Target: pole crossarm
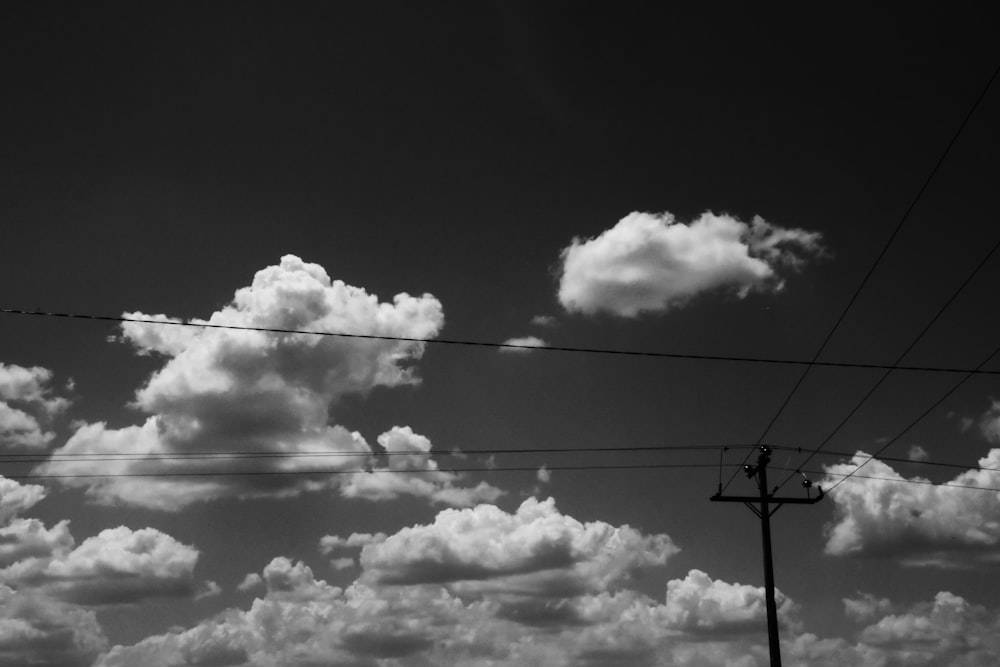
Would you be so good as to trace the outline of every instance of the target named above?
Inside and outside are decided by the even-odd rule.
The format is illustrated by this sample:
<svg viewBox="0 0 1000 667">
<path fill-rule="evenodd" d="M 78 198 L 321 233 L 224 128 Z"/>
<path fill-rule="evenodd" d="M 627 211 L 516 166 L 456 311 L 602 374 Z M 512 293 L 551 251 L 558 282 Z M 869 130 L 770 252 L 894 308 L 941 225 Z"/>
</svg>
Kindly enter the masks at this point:
<svg viewBox="0 0 1000 667">
<path fill-rule="evenodd" d="M 825 496 L 820 490 L 820 494 L 814 498 L 780 498 L 772 496 L 768 496 L 768 503 L 789 504 L 815 504 L 823 499 Z M 722 496 L 719 494 L 715 494 L 708 499 L 713 502 L 730 502 L 753 503 L 759 503 L 761 499 L 759 496 Z"/>
</svg>

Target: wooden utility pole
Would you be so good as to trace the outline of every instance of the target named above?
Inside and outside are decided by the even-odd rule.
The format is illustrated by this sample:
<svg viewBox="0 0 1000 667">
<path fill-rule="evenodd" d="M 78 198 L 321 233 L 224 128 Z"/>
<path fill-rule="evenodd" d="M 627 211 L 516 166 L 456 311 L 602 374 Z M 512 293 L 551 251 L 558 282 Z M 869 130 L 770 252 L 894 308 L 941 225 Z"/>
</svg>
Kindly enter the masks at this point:
<svg viewBox="0 0 1000 667">
<path fill-rule="evenodd" d="M 761 445 L 756 466 L 744 465 L 744 471 L 749 478 L 756 478 L 760 496 L 722 496 L 721 481 L 719 491 L 709 499 L 714 502 L 741 502 L 757 515 L 761 522 L 767 619 L 771 667 L 781 667 L 780 647 L 776 608 L 770 525 L 770 517 L 784 504 L 813 504 L 820 501 L 824 496 L 821 486 L 817 497 L 808 497 L 812 483 L 807 480 L 802 481 L 807 493 L 807 498 L 778 498 L 768 493 L 767 478 L 767 466 L 770 461 L 770 448 Z"/>
</svg>

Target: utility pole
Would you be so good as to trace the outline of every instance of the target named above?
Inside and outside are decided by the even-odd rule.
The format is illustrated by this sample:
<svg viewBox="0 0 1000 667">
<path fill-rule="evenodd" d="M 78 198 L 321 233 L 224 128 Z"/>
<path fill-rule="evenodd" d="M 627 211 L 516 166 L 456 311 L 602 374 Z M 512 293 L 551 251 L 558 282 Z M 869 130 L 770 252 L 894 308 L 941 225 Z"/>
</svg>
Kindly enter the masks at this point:
<svg viewBox="0 0 1000 667">
<path fill-rule="evenodd" d="M 766 468 L 770 460 L 770 447 L 761 445 L 756 466 L 744 465 L 744 471 L 749 478 L 756 478 L 760 496 L 722 496 L 721 479 L 719 491 L 709 499 L 714 502 L 741 502 L 757 515 L 761 522 L 766 605 L 771 667 L 781 667 L 780 647 L 776 608 L 770 525 L 770 517 L 784 504 L 814 504 L 824 497 L 823 491 L 820 486 L 818 496 L 814 498 L 809 496 L 812 483 L 807 479 L 802 482 L 807 494 L 807 498 L 778 498 L 768 493 Z M 759 502 L 759 507 L 754 504 Z"/>
</svg>

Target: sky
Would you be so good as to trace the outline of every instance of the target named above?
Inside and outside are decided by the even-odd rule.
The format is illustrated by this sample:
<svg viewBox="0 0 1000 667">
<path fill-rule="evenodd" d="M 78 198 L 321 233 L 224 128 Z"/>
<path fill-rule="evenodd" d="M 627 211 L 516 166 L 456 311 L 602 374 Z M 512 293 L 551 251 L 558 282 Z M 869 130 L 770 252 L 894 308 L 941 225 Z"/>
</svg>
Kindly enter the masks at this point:
<svg viewBox="0 0 1000 667">
<path fill-rule="evenodd" d="M 1000 152 L 1000 92 L 994 84 L 975 105 L 996 67 L 995 19 L 978 6 L 820 7 L 636 3 L 377 2 L 16 3 L 3 6 L 0 309 L 119 317 L 120 321 L 1 314 L 0 324 L 0 665 L 424 666 L 589 665 L 767 666 L 768 657 L 759 520 L 738 503 L 710 503 L 721 482 L 729 495 L 757 493 L 738 467 L 766 442 L 778 495 L 803 499 L 802 476 L 832 491 L 817 505 L 787 505 L 772 518 L 774 562 L 784 665 L 990 665 L 1000 663 L 1000 361 L 991 357 L 1000 331 L 995 183 Z M 929 367 L 994 373 L 901 370 L 784 364 L 567 351 L 560 348 Z"/>
</svg>

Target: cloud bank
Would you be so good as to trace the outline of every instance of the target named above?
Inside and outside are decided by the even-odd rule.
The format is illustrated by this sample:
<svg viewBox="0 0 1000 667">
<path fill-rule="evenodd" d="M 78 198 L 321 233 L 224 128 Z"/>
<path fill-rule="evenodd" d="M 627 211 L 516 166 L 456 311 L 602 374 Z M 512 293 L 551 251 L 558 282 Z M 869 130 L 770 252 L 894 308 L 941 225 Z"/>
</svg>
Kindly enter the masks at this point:
<svg viewBox="0 0 1000 667">
<path fill-rule="evenodd" d="M 439 512 L 433 523 L 405 528 L 392 535 L 325 536 L 320 545 L 325 554 L 362 548 L 361 573 L 352 584 L 340 588 L 318 578 L 306 563 L 279 556 L 246 579 L 244 589 L 261 591 L 246 609 L 230 608 L 187 629 L 151 636 L 135 644 L 115 646 L 97 657 L 98 666 L 210 664 L 266 666 L 283 664 L 523 666 L 629 665 L 635 667 L 765 667 L 768 663 L 763 588 L 722 581 L 696 569 L 668 582 L 661 601 L 626 588 L 625 570 L 641 570 L 664 562 L 676 549 L 666 535 L 646 535 L 625 526 L 580 521 L 559 512 L 551 501 L 530 501 L 511 514 L 492 506 Z M 847 637 L 822 637 L 803 630 L 798 604 L 778 593 L 783 658 L 788 665 L 818 667 L 961 666 L 995 664 L 1000 658 L 1000 614 L 944 590 L 928 601 L 903 606 L 865 592 L 844 601 L 845 614 L 858 628 Z M 562 589 L 544 584 L 559 579 L 578 582 Z M 516 577 L 536 577 L 529 592 Z M 625 567 L 612 568 L 610 560 L 624 561 Z"/>
<path fill-rule="evenodd" d="M 589 239 L 576 238 L 563 250 L 558 299 L 566 311 L 587 314 L 602 312 L 624 317 L 634 317 L 644 312 L 662 312 L 682 306 L 699 293 L 726 288 L 743 298 L 751 291 L 779 291 L 785 286 L 778 269 L 800 270 L 809 258 L 822 254 L 821 234 L 800 229 L 778 227 L 757 216 L 748 224 L 730 215 L 707 212 L 688 224 L 677 221 L 671 213 L 656 214 L 633 212 L 596 237 Z"/>
<path fill-rule="evenodd" d="M 764 621 L 763 589 L 714 580 L 695 569 L 683 579 L 670 581 L 662 603 L 624 587 L 632 574 L 664 563 L 678 550 L 667 535 L 646 535 L 630 527 L 579 521 L 558 511 L 553 501 L 526 500 L 513 514 L 487 504 L 464 510 L 442 510 L 431 524 L 407 527 L 392 535 L 326 536 L 319 545 L 326 555 L 360 547 L 362 572 L 354 583 L 342 589 L 317 578 L 305 563 L 278 556 L 258 574 L 248 575 L 242 588 L 263 590 L 246 610 L 230 609 L 187 630 L 150 637 L 132 646 L 116 646 L 102 656 L 97 665 L 247 664 L 367 664 L 519 666 L 764 664 L 750 657 L 761 653 L 748 632 L 757 634 Z M 782 619 L 794 626 L 792 602 L 782 600 Z"/>
</svg>

